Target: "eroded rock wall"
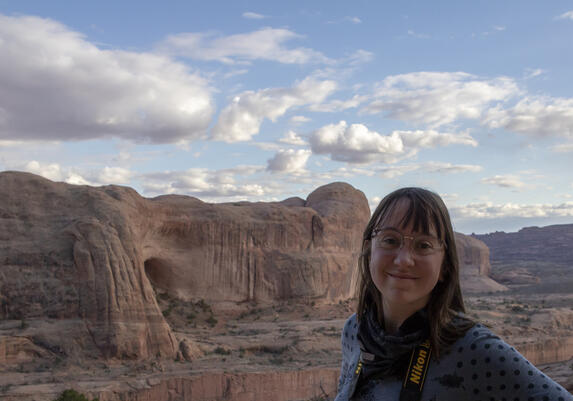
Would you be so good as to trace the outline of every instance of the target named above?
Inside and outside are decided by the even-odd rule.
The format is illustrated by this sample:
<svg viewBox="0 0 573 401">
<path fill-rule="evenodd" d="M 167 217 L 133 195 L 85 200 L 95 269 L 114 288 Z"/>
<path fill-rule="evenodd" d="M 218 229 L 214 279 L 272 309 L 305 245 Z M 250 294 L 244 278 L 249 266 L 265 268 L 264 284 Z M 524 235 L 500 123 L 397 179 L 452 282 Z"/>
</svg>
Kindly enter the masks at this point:
<svg viewBox="0 0 573 401">
<path fill-rule="evenodd" d="M 16 320 L 45 319 L 79 321 L 84 324 L 68 324 L 69 338 L 43 338 L 41 343 L 49 343 L 64 356 L 81 356 L 88 349 L 106 358 L 139 359 L 159 357 L 173 358 L 180 346 L 163 317 L 156 302 L 156 293 L 161 291 L 182 299 L 201 299 L 208 302 L 229 301 L 238 302 L 245 301 L 268 302 L 302 297 L 328 302 L 350 297 L 362 230 L 369 216 L 368 202 L 363 194 L 347 184 L 335 183 L 316 189 L 306 201 L 294 197 L 283 202 L 259 203 L 208 204 L 187 196 L 164 196 L 152 199 L 143 198 L 130 188 L 111 186 L 97 188 L 55 183 L 30 173 L 2 172 L 0 179 L 0 318 Z"/>
</svg>

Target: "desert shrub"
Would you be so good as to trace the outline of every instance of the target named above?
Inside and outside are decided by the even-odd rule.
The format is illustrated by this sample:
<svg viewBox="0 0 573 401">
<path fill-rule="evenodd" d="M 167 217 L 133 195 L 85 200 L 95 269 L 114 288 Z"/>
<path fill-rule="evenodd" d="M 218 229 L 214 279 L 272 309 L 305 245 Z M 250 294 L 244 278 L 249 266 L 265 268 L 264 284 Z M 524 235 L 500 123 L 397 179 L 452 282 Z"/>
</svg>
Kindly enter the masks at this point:
<svg viewBox="0 0 573 401">
<path fill-rule="evenodd" d="M 68 389 L 64 391 L 63 391 L 61 395 L 56 399 L 53 401 L 90 401 L 86 396 L 72 389 Z M 95 398 L 91 401 L 99 401 L 97 400 L 99 399 Z"/>
<path fill-rule="evenodd" d="M 231 351 L 226 349 L 222 347 L 217 347 L 213 352 L 217 354 L 226 355 L 230 355 L 231 353 Z"/>
<path fill-rule="evenodd" d="M 212 327 L 216 325 L 218 321 L 212 314 L 210 317 L 206 319 L 206 322 Z"/>
</svg>

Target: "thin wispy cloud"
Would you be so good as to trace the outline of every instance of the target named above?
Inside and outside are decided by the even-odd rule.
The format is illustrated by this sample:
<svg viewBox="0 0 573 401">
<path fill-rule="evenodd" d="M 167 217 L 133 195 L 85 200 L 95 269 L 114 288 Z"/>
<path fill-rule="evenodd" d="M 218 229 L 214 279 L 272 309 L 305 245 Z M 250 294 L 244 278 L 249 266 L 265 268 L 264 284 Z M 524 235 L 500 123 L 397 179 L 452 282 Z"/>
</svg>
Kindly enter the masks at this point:
<svg viewBox="0 0 573 401">
<path fill-rule="evenodd" d="M 566 19 L 573 20 L 573 10 L 565 12 L 564 13 L 554 18 L 557 19 Z"/>
<path fill-rule="evenodd" d="M 573 217 L 573 202 L 567 202 L 555 205 L 549 204 L 529 204 L 507 203 L 500 203 L 486 202 L 484 203 L 472 203 L 462 206 L 454 206 L 450 207 L 453 216 L 461 218 L 487 219 L 506 218 L 535 218 L 558 217 Z"/>
<path fill-rule="evenodd" d="M 492 185 L 504 188 L 520 189 L 525 187 L 526 185 L 520 178 L 514 175 L 494 175 L 496 176 L 484 178 L 480 181 L 485 184 Z"/>
<path fill-rule="evenodd" d="M 226 36 L 216 32 L 206 33 L 202 32 L 190 33 L 182 33 L 168 36 L 165 40 L 158 45 L 158 49 L 165 53 L 197 60 L 212 61 L 217 61 L 228 64 L 251 62 L 255 60 L 266 60 L 289 64 L 326 63 L 333 62 L 320 52 L 309 48 L 301 47 L 286 47 L 287 43 L 295 40 L 300 41 L 305 37 L 287 29 L 266 27 L 257 31 Z"/>
<path fill-rule="evenodd" d="M 242 15 L 243 18 L 250 19 L 259 20 L 267 18 L 265 15 L 248 11 L 250 12 L 244 12 Z"/>
</svg>

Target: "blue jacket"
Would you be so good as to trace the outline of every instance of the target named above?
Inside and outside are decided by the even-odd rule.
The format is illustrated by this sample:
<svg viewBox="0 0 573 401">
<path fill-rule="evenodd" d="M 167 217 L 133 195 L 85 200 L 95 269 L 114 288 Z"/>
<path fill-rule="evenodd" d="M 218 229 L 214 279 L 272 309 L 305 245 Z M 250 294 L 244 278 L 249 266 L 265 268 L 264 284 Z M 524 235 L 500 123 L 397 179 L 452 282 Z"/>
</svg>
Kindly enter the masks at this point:
<svg viewBox="0 0 573 401">
<path fill-rule="evenodd" d="M 562 387 L 535 367 L 513 348 L 481 324 L 477 324 L 437 359 L 432 358 L 429 366 L 421 399 L 423 401 L 541 401 L 573 401 L 573 396 Z M 356 315 L 352 315 L 347 321 L 342 331 L 342 364 L 338 387 L 338 393 L 335 401 L 353 400 L 358 401 L 398 401 L 403 378 L 385 377 L 369 381 L 356 388 L 360 372 L 360 346 L 357 338 L 358 326 Z"/>
</svg>

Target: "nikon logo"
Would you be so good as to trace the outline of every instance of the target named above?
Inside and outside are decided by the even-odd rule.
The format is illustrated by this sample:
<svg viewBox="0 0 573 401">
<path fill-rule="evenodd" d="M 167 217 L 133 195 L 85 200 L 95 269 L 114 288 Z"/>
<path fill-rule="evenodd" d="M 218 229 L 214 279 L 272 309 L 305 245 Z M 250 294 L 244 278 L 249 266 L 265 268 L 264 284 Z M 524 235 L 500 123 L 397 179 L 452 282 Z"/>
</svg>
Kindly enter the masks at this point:
<svg viewBox="0 0 573 401">
<path fill-rule="evenodd" d="M 420 349 L 420 350 L 414 365 L 411 370 L 409 380 L 415 384 L 419 385 L 424 371 L 424 367 L 427 361 L 427 356 L 428 354 L 426 350 Z"/>
</svg>

